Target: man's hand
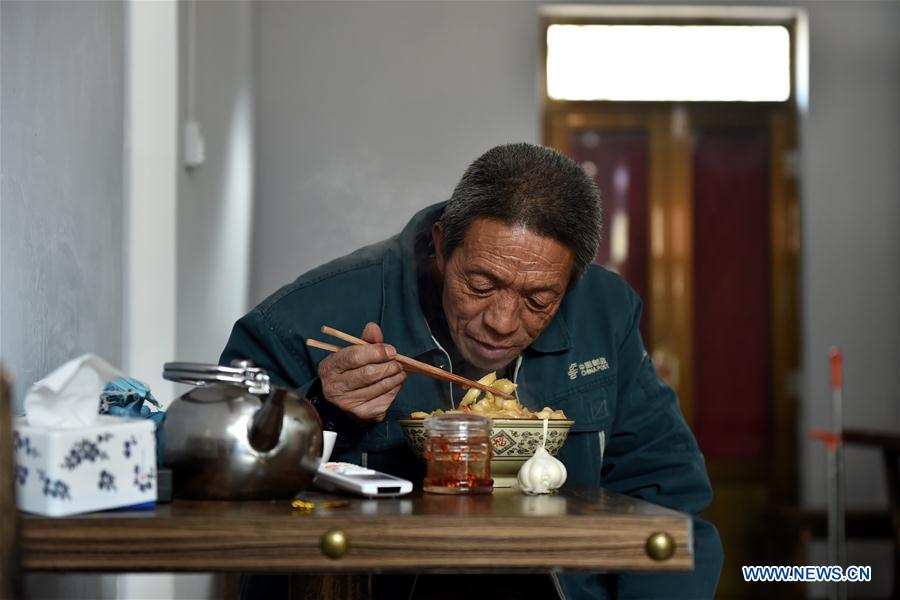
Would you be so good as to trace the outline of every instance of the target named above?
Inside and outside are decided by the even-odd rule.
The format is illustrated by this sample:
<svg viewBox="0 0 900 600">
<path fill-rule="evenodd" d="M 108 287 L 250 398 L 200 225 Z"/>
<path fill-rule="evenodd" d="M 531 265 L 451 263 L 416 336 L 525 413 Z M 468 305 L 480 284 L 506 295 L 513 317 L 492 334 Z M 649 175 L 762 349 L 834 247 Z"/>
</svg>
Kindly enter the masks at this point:
<svg viewBox="0 0 900 600">
<path fill-rule="evenodd" d="M 319 364 L 318 372 L 325 398 L 357 421 L 363 423 L 383 422 L 388 409 L 406 378 L 406 373 L 395 359 L 397 349 L 383 343 L 383 335 L 379 325 L 369 322 L 360 336 L 370 345 L 352 345 L 328 356 Z"/>
</svg>

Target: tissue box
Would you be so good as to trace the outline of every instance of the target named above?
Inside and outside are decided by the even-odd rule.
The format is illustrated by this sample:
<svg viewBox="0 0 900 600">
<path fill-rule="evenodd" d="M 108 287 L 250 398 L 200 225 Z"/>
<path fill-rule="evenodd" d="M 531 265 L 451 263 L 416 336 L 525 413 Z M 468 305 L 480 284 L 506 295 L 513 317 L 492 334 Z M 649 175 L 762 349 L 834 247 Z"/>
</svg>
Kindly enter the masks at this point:
<svg viewBox="0 0 900 600">
<path fill-rule="evenodd" d="M 59 429 L 29 425 L 25 417 L 14 420 L 13 433 L 17 500 L 20 510 L 48 516 L 61 516 L 155 502 L 157 498 L 156 473 L 155 425 L 152 421 L 100 415 L 94 425 L 70 429 Z"/>
</svg>

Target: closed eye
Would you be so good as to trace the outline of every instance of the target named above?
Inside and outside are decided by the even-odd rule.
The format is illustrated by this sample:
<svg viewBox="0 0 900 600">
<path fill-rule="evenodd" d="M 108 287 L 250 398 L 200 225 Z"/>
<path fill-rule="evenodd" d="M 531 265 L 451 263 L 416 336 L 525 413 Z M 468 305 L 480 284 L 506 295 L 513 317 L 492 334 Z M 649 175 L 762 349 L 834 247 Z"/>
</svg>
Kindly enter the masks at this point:
<svg viewBox="0 0 900 600">
<path fill-rule="evenodd" d="M 539 299 L 533 298 L 528 298 L 527 302 L 532 309 L 537 310 L 546 310 L 550 305 L 550 303 Z"/>
<path fill-rule="evenodd" d="M 546 293 L 529 296 L 525 299 L 527 303 L 532 310 L 539 311 L 545 311 L 551 307 L 556 299 L 556 295 Z"/>
<path fill-rule="evenodd" d="M 468 286 L 470 290 L 476 294 L 482 295 L 491 293 L 493 290 L 493 286 L 488 285 L 478 286 L 469 283 Z"/>
<path fill-rule="evenodd" d="M 466 280 L 466 286 L 474 293 L 480 295 L 485 295 L 494 291 L 495 287 L 494 283 L 482 276 L 476 276 Z"/>
</svg>

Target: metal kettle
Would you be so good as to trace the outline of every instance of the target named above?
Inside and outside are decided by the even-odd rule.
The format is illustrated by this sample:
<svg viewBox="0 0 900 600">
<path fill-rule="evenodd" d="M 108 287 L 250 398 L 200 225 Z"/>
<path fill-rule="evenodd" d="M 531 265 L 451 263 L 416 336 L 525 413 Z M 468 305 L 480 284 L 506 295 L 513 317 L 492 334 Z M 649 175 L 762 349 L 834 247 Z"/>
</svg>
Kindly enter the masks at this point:
<svg viewBox="0 0 900 600">
<path fill-rule="evenodd" d="M 165 423 L 164 464 L 173 469 L 173 488 L 176 495 L 192 499 L 250 500 L 291 498 L 310 484 L 317 471 L 322 451 L 322 427 L 317 411 L 306 399 L 291 390 L 271 385 L 268 374 L 248 361 L 233 361 L 230 366 L 175 362 L 165 363 L 163 375 L 165 379 L 196 386 L 172 402 L 168 409 Z"/>
</svg>

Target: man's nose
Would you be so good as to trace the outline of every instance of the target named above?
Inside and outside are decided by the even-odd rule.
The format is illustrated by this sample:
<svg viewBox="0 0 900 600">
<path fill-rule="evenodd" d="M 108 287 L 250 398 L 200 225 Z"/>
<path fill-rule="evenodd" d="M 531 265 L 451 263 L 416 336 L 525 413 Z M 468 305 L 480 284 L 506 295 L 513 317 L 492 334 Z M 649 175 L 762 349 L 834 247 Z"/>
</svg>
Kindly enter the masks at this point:
<svg viewBox="0 0 900 600">
<path fill-rule="evenodd" d="M 518 329 L 519 323 L 519 304 L 516 298 L 509 294 L 501 293 L 494 300 L 485 312 L 483 321 L 486 327 L 499 337 L 504 337 L 512 334 Z"/>
</svg>

